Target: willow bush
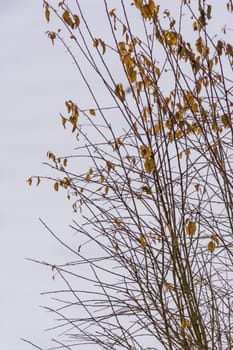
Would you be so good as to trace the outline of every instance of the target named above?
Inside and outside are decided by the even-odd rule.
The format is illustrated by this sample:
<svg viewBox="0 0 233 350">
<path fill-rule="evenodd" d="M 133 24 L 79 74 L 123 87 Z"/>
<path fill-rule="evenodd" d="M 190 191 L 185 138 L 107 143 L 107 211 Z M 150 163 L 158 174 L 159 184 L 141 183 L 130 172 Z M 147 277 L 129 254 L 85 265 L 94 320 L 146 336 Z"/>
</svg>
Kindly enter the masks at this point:
<svg viewBox="0 0 233 350">
<path fill-rule="evenodd" d="M 170 3 L 171 10 L 166 8 L 163 1 L 95 1 L 87 2 L 67 0 L 59 2 L 43 2 L 46 20 L 55 27 L 59 24 L 59 30 L 46 32 L 53 45 L 63 45 L 71 57 L 77 72 L 77 101 L 67 100 L 61 116 L 61 125 L 77 139 L 77 148 L 69 155 L 57 155 L 48 151 L 48 165 L 54 172 L 54 176 L 33 176 L 28 179 L 29 184 L 50 181 L 55 191 L 64 191 L 74 212 L 73 228 L 77 242 L 75 246 L 68 245 L 42 221 L 51 234 L 73 254 L 73 260 L 61 265 L 54 265 L 49 262 L 40 262 L 51 268 L 64 283 L 64 289 L 48 292 L 54 295 L 54 307 L 46 308 L 54 313 L 57 320 L 53 327 L 60 334 L 48 349 L 110 349 L 225 350 L 233 348 L 233 247 L 233 170 L 232 77 L 233 47 L 228 41 L 232 34 L 231 30 L 222 24 L 222 19 L 232 16 L 233 6 L 231 1 L 211 5 L 211 1 L 178 1 Z M 85 97 L 78 88 L 80 80 L 86 87 Z M 96 10 L 101 11 L 101 18 L 95 17 Z"/>
</svg>

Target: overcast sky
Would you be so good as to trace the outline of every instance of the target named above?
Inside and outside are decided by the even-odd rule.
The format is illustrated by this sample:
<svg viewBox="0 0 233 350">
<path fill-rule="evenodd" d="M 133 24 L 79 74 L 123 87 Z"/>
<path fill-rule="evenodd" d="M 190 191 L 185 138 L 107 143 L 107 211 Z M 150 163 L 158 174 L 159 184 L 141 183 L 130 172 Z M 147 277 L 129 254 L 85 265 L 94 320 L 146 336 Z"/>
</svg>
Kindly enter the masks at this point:
<svg viewBox="0 0 233 350">
<path fill-rule="evenodd" d="M 1 348 L 7 350 L 17 349 L 21 350 L 31 348 L 27 344 L 20 341 L 21 337 L 30 339 L 43 345 L 49 335 L 43 332 L 44 328 L 51 326 L 51 319 L 38 307 L 45 301 L 39 296 L 39 292 L 52 289 L 57 282 L 52 280 L 52 273 L 25 260 L 26 257 L 42 259 L 57 260 L 64 254 L 63 249 L 57 245 L 39 223 L 38 218 L 41 217 L 58 232 L 67 231 L 67 227 L 71 220 L 72 214 L 69 203 L 63 200 L 64 196 L 60 193 L 56 193 L 47 185 L 29 188 L 25 181 L 30 175 L 45 174 L 46 170 L 42 164 L 48 150 L 60 153 L 73 149 L 75 142 L 68 133 L 64 133 L 60 124 L 59 114 L 64 108 L 64 101 L 68 99 L 76 83 L 72 79 L 72 64 L 62 48 L 53 49 L 45 34 L 47 27 L 42 6 L 42 1 L 20 0 L 21 1 L 2 1 L 0 11 L 0 36 L 1 46 L 0 59 L 1 125 L 0 129 L 1 199 L 1 209 L 0 213 L 1 223 L 1 245 L 0 264 L 1 280 L 0 303 L 0 322 Z"/>
<path fill-rule="evenodd" d="M 46 260 L 57 262 L 60 258 L 64 259 L 66 252 L 58 245 L 54 241 L 39 223 L 38 218 L 43 218 L 58 233 L 69 232 L 68 226 L 72 217 L 72 213 L 69 202 L 64 200 L 64 194 L 56 193 L 47 185 L 42 184 L 39 188 L 29 188 L 25 180 L 31 175 L 46 174 L 46 170 L 42 164 L 48 150 L 63 154 L 69 153 L 75 147 L 75 139 L 62 129 L 59 118 L 59 112 L 64 110 L 64 101 L 81 92 L 70 58 L 61 47 L 52 48 L 51 42 L 47 39 L 45 33 L 48 28 L 45 19 L 41 1 L 24 0 L 16 1 L 1 1 L 0 16 L 0 39 L 1 43 L 0 60 L 1 123 L 0 132 L 0 157 L 1 171 L 0 175 L 1 203 L 0 217 L 1 221 L 1 242 L 0 267 L 1 277 L 0 306 L 0 320 L 1 348 L 5 350 L 21 350 L 31 348 L 27 344 L 20 342 L 20 338 L 27 338 L 36 342 L 43 346 L 50 335 L 43 332 L 44 328 L 51 326 L 51 319 L 38 307 L 47 302 L 39 296 L 40 292 L 56 287 L 57 281 L 52 279 L 52 273 L 27 261 L 25 257 Z M 92 0 L 85 2 L 90 4 Z"/>
</svg>

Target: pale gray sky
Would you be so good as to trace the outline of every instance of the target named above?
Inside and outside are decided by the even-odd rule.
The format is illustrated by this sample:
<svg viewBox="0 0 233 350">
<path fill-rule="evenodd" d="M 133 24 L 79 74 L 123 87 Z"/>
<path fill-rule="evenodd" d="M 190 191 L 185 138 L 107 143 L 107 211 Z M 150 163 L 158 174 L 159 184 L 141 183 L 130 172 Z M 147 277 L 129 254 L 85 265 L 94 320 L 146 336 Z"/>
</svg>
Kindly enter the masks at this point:
<svg viewBox="0 0 233 350">
<path fill-rule="evenodd" d="M 70 203 L 65 201 L 62 193 L 55 193 L 51 186 L 43 184 L 38 188 L 29 188 L 25 181 L 30 175 L 46 174 L 46 169 L 42 165 L 42 161 L 46 160 L 46 152 L 50 150 L 62 154 L 70 153 L 75 145 L 75 139 L 62 129 L 59 118 L 59 112 L 64 110 L 64 101 L 82 94 L 81 84 L 74 73 L 75 71 L 70 58 L 63 48 L 56 46 L 54 49 L 45 34 L 49 27 L 46 23 L 41 0 L 33 1 L 29 0 L 13 1 L 2 1 L 0 12 L 0 40 L 1 44 L 0 61 L 1 124 L 0 131 L 0 162 L 1 166 L 0 181 L 1 196 L 0 201 L 1 234 L 0 239 L 1 252 L 0 257 L 1 288 L 0 295 L 0 318 L 1 348 L 5 350 L 22 350 L 30 348 L 27 344 L 21 342 L 20 337 L 27 338 L 36 342 L 43 346 L 51 335 L 43 332 L 43 329 L 52 325 L 51 319 L 38 306 L 47 302 L 38 295 L 42 291 L 52 289 L 59 282 L 52 280 L 52 273 L 25 260 L 26 257 L 54 260 L 54 262 L 65 259 L 66 252 L 58 245 L 54 241 L 39 223 L 38 218 L 42 217 L 58 233 L 69 232 L 68 226 L 72 217 Z M 82 1 L 87 8 L 94 0 Z M 97 5 L 94 12 L 97 17 L 100 10 Z M 220 2 L 216 0 L 212 2 L 218 7 Z M 82 95 L 84 105 L 86 96 Z M 229 19 L 224 18 L 223 24 Z"/>
<path fill-rule="evenodd" d="M 28 338 L 43 345 L 50 336 L 44 333 L 43 329 L 51 325 L 49 318 L 39 307 L 45 301 L 39 296 L 40 292 L 52 288 L 58 282 L 52 280 L 52 273 L 25 260 L 26 257 L 55 260 L 65 253 L 51 238 L 39 223 L 38 218 L 42 217 L 59 232 L 66 229 L 71 220 L 72 215 L 69 203 L 63 200 L 64 196 L 60 193 L 56 193 L 47 185 L 29 188 L 25 181 L 30 175 L 46 173 L 46 169 L 42 166 L 42 161 L 46 160 L 46 154 L 48 150 L 57 151 L 61 153 L 73 149 L 75 140 L 70 137 L 70 133 L 65 133 L 60 124 L 59 114 L 64 108 L 64 103 L 74 91 L 75 82 L 71 72 L 73 68 L 68 57 L 61 48 L 53 49 L 45 34 L 47 28 L 41 1 L 22 0 L 20 1 L 3 1 L 0 10 L 0 39 L 1 43 L 0 62 L 1 121 L 0 136 L 1 173 L 0 178 L 1 197 L 0 202 L 1 233 L 0 240 L 1 253 L 0 258 L 1 287 L 0 296 L 0 322 L 1 348 L 7 350 L 15 349 L 20 350 L 30 348 L 27 344 L 20 342 L 20 337 Z"/>
</svg>

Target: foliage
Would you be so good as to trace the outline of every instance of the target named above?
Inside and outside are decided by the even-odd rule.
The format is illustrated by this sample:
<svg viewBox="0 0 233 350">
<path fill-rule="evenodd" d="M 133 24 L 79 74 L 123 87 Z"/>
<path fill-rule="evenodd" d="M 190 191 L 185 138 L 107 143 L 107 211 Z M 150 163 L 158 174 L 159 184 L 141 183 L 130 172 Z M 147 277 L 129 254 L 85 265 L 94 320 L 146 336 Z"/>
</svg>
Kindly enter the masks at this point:
<svg viewBox="0 0 233 350">
<path fill-rule="evenodd" d="M 233 312 L 232 308 L 233 284 L 232 266 L 233 262 L 233 168 L 232 79 L 233 47 L 228 41 L 228 28 L 218 28 L 220 20 L 211 2 L 185 0 L 176 2 L 179 6 L 170 11 L 152 0 L 118 1 L 113 3 L 116 9 L 109 8 L 107 0 L 102 0 L 103 13 L 106 37 L 100 38 L 78 1 L 62 1 L 56 6 L 44 1 L 46 21 L 57 18 L 64 27 L 47 33 L 53 44 L 59 42 L 65 47 L 75 64 L 79 75 L 85 83 L 89 96 L 84 102 L 65 101 L 66 113 L 61 115 L 62 126 L 77 135 L 78 144 L 75 154 L 59 157 L 48 151 L 49 166 L 55 170 L 55 178 L 44 177 L 52 183 L 55 191 L 65 190 L 76 214 L 72 226 L 77 235 L 77 247 L 68 247 L 74 255 L 74 261 L 55 266 L 46 262 L 64 282 L 66 289 L 60 291 L 60 297 L 52 310 L 59 318 L 59 327 L 63 327 L 62 340 L 56 339 L 56 344 L 65 349 L 80 347 L 85 350 L 88 344 L 95 344 L 95 349 L 178 349 L 197 350 L 232 349 Z M 228 16 L 232 16 L 233 6 L 231 1 L 222 1 L 220 7 Z M 40 182 L 43 177 L 30 177 L 28 183 Z M 62 241 L 48 228 L 54 237 Z"/>
</svg>

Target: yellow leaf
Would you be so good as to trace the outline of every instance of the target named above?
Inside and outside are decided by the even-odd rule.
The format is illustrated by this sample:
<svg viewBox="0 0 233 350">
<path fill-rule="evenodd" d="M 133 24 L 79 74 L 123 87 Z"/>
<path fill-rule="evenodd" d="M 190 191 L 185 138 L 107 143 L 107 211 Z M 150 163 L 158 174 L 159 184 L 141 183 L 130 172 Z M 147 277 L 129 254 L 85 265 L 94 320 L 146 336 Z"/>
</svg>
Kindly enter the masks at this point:
<svg viewBox="0 0 233 350">
<path fill-rule="evenodd" d="M 54 32 L 50 32 L 49 31 L 48 36 L 51 40 L 52 41 L 52 45 L 54 45 L 54 41 L 56 38 L 56 33 Z"/>
<path fill-rule="evenodd" d="M 143 7 L 142 5 L 141 11 L 143 18 L 148 19 L 152 18 L 152 14 L 150 10 L 149 5 L 144 5 Z"/>
<path fill-rule="evenodd" d="M 132 128 L 133 132 L 137 133 L 138 131 L 138 127 L 136 122 L 132 124 Z"/>
<path fill-rule="evenodd" d="M 96 37 L 93 41 L 93 46 L 97 48 L 99 45 L 100 44 L 102 48 L 102 53 L 103 55 L 106 51 L 106 45 L 102 39 L 98 39 Z"/>
<path fill-rule="evenodd" d="M 169 119 L 168 119 L 165 124 L 168 129 L 171 130 L 172 128 L 172 121 Z"/>
<path fill-rule="evenodd" d="M 50 19 L 50 15 L 49 6 L 47 2 L 44 3 L 45 9 L 45 17 L 47 21 L 48 23 Z"/>
<path fill-rule="evenodd" d="M 63 13 L 62 17 L 65 23 L 72 28 L 74 28 L 74 23 L 71 18 L 70 15 L 70 14 L 67 10 Z"/>
<path fill-rule="evenodd" d="M 211 13 L 212 7 L 213 6 L 209 5 L 207 7 L 207 18 L 210 19 L 211 19 Z"/>
<path fill-rule="evenodd" d="M 65 130 L 66 126 L 67 119 L 61 115 L 62 123 L 62 124 Z"/>
<path fill-rule="evenodd" d="M 123 88 L 122 84 L 117 84 L 115 88 L 115 93 L 118 98 L 123 102 L 125 99 L 125 92 Z"/>
<path fill-rule="evenodd" d="M 231 117 L 228 115 L 225 114 L 221 116 L 221 120 L 225 128 L 230 128 L 231 126 Z"/>
<path fill-rule="evenodd" d="M 159 67 L 155 67 L 155 72 L 158 78 L 159 78 L 161 74 L 160 69 Z"/>
<path fill-rule="evenodd" d="M 67 110 L 67 111 L 69 114 L 72 110 L 73 103 L 70 99 L 69 101 L 66 101 L 65 103 Z"/>
<path fill-rule="evenodd" d="M 121 225 L 121 221 L 119 219 L 115 219 L 115 225 L 118 227 L 122 226 Z"/>
<path fill-rule="evenodd" d="M 80 20 L 79 16 L 75 15 L 73 16 L 74 18 L 74 24 L 75 28 L 79 26 L 80 24 Z"/>
<path fill-rule="evenodd" d="M 196 31 L 198 30 L 198 24 L 195 20 L 195 22 L 193 22 L 193 30 Z"/>
<path fill-rule="evenodd" d="M 172 31 L 165 31 L 165 35 L 166 41 L 169 46 L 173 46 L 177 44 L 178 38 L 178 36 L 176 32 Z"/>
<path fill-rule="evenodd" d="M 109 12 L 110 17 L 112 17 L 116 16 L 115 11 L 117 10 L 114 8 L 110 11 Z"/>
<path fill-rule="evenodd" d="M 63 164 L 65 168 L 67 165 L 67 159 L 66 157 L 63 161 Z"/>
<path fill-rule="evenodd" d="M 211 238 L 216 244 L 217 246 L 219 244 L 219 240 L 216 234 L 212 234 L 211 237 Z"/>
<path fill-rule="evenodd" d="M 116 27 L 116 14 L 115 13 L 116 9 L 112 9 L 109 13 L 110 17 L 113 17 L 114 26 L 114 30 L 118 29 Z"/>
<path fill-rule="evenodd" d="M 134 71 L 134 69 L 130 67 L 131 68 L 127 69 L 127 76 L 130 82 L 130 83 L 134 83 L 135 82 L 137 77 L 137 73 L 135 69 Z"/>
<path fill-rule="evenodd" d="M 147 186 L 142 186 L 142 191 L 145 192 L 149 195 L 153 194 L 152 193 L 151 189 Z"/>
<path fill-rule="evenodd" d="M 182 138 L 183 136 L 183 131 L 180 129 L 176 131 L 175 134 L 175 138 L 178 139 Z"/>
<path fill-rule="evenodd" d="M 174 138 L 174 134 L 172 131 L 169 136 L 169 139 L 172 143 L 174 141 L 175 137 Z"/>
<path fill-rule="evenodd" d="M 192 236 L 196 231 L 196 223 L 192 221 L 189 221 L 188 225 L 186 227 L 186 233 L 190 236 Z"/>
<path fill-rule="evenodd" d="M 197 50 L 201 55 L 203 52 L 204 47 L 203 42 L 201 37 L 199 37 L 196 41 L 195 45 Z"/>
<path fill-rule="evenodd" d="M 172 287 L 170 283 L 166 282 L 165 285 L 165 290 L 166 292 L 170 291 Z"/>
<path fill-rule="evenodd" d="M 219 56 L 222 55 L 222 50 L 223 52 L 224 45 L 223 41 L 219 40 L 217 41 L 216 50 Z"/>
<path fill-rule="evenodd" d="M 139 1 L 135 2 L 136 7 L 138 7 L 141 11 L 141 13 L 144 19 L 151 19 L 155 12 L 157 15 L 159 8 L 159 6 L 155 6 L 155 4 L 153 0 L 149 0 L 149 3 L 146 5 L 142 6 L 142 3 Z"/>
<path fill-rule="evenodd" d="M 144 166 L 145 170 L 148 174 L 152 173 L 155 169 L 155 163 L 153 159 L 146 159 L 144 163 Z"/>
<path fill-rule="evenodd" d="M 181 328 L 184 329 L 188 327 L 189 325 L 190 327 L 190 321 L 189 321 L 185 319 L 183 319 L 181 323 Z"/>
<path fill-rule="evenodd" d="M 119 246 L 117 242 L 114 246 L 115 251 L 117 252 L 119 250 Z"/>
<path fill-rule="evenodd" d="M 140 81 L 136 83 L 137 96 L 140 96 L 142 89 L 143 83 L 144 82 Z"/>
<path fill-rule="evenodd" d="M 86 178 L 87 183 L 89 183 L 91 179 L 91 177 L 89 173 L 88 175 L 87 173 Z"/>
<path fill-rule="evenodd" d="M 99 40 L 98 39 L 94 39 L 93 41 L 93 45 L 94 47 L 98 47 L 99 43 Z"/>
<path fill-rule="evenodd" d="M 29 185 L 30 187 L 32 183 L 32 178 L 31 177 L 26 180 L 26 181 Z"/>
<path fill-rule="evenodd" d="M 77 128 L 78 124 L 78 120 L 79 114 L 77 113 L 75 113 L 71 116 L 70 116 L 69 120 L 73 126 L 72 131 L 73 133 Z"/>
<path fill-rule="evenodd" d="M 140 9 L 142 6 L 142 0 L 134 0 L 134 4 L 136 7 L 136 8 Z"/>
<path fill-rule="evenodd" d="M 123 36 L 126 32 L 127 30 L 127 28 L 124 24 L 123 27 L 122 34 Z"/>
<path fill-rule="evenodd" d="M 101 174 L 100 176 L 101 184 L 105 179 L 105 178 L 103 174 Z"/>
<path fill-rule="evenodd" d="M 149 0 L 149 4 L 148 5 L 150 10 L 153 15 L 154 11 L 158 12 L 159 8 L 159 6 L 155 6 L 155 4 L 153 0 Z"/>
<path fill-rule="evenodd" d="M 72 205 L 73 211 L 76 212 L 77 212 L 77 205 L 75 201 Z"/>
<path fill-rule="evenodd" d="M 228 55 L 232 56 L 233 54 L 233 46 L 231 44 L 227 43 L 226 48 L 226 55 Z"/>
<path fill-rule="evenodd" d="M 106 161 L 106 165 L 107 165 L 108 172 L 110 172 L 110 170 L 114 170 L 115 168 L 113 163 L 109 161 Z"/>
<path fill-rule="evenodd" d="M 211 240 L 208 244 L 208 251 L 212 253 L 213 253 L 216 247 L 216 243 L 215 242 Z"/>
<path fill-rule="evenodd" d="M 105 189 L 105 195 L 107 195 L 109 191 L 109 186 L 106 186 Z"/>
<path fill-rule="evenodd" d="M 89 112 L 93 117 L 94 115 L 95 117 L 96 113 L 94 109 L 90 109 Z"/>
<path fill-rule="evenodd" d="M 142 248 L 145 248 L 147 245 L 147 243 L 144 236 L 142 234 L 140 237 L 140 244 Z"/>
<path fill-rule="evenodd" d="M 152 153 L 151 148 L 150 146 L 141 145 L 140 147 L 140 151 L 141 155 L 144 159 L 148 159 L 150 158 Z"/>
<path fill-rule="evenodd" d="M 118 44 L 118 48 L 121 55 L 126 55 L 127 51 L 125 46 L 125 42 L 119 42 Z"/>
<path fill-rule="evenodd" d="M 36 185 L 38 186 L 40 184 L 41 180 L 39 176 L 37 178 L 37 184 Z"/>
<path fill-rule="evenodd" d="M 59 183 L 57 182 L 55 182 L 54 185 L 54 190 L 57 191 L 58 191 L 59 187 Z"/>
<path fill-rule="evenodd" d="M 157 122 L 154 126 L 154 132 L 156 135 L 161 133 L 163 129 L 163 124 L 161 120 L 159 120 L 158 123 Z"/>
<path fill-rule="evenodd" d="M 104 42 L 104 40 L 103 42 L 100 38 L 99 41 L 99 42 L 102 48 L 102 55 L 103 53 L 103 56 L 106 51 L 106 46 Z"/>
<path fill-rule="evenodd" d="M 51 152 L 47 152 L 47 157 L 53 161 L 55 162 L 56 158 L 54 154 Z"/>
<path fill-rule="evenodd" d="M 122 84 L 117 84 L 115 89 L 115 93 L 119 98 L 121 101 L 122 103 L 125 99 L 125 92 L 123 88 Z"/>
</svg>

